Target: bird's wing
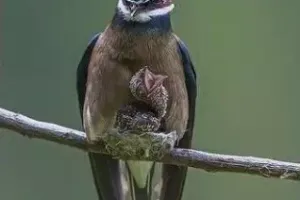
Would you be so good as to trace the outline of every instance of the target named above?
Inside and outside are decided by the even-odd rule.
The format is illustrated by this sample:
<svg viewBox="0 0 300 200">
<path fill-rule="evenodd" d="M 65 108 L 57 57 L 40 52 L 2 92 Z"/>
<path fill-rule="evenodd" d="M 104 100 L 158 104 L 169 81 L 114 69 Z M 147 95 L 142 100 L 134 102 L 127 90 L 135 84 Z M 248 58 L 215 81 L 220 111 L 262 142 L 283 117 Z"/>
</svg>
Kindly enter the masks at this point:
<svg viewBox="0 0 300 200">
<path fill-rule="evenodd" d="M 182 148 L 191 148 L 192 139 L 193 137 L 193 133 L 195 114 L 196 102 L 197 90 L 196 77 L 196 73 L 187 48 L 183 41 L 175 35 L 177 42 L 178 52 L 181 57 L 184 71 L 185 78 L 185 82 L 188 95 L 189 111 L 189 117 L 186 131 L 182 139 L 178 143 L 177 147 Z M 187 172 L 188 167 L 163 164 L 163 181 L 161 195 L 160 200 L 168 200 L 170 199 L 175 200 L 181 200 Z"/>
<path fill-rule="evenodd" d="M 79 107 L 81 119 L 83 122 L 83 110 L 85 97 L 86 89 L 86 85 L 88 72 L 88 68 L 91 58 L 92 53 L 96 43 L 101 33 L 98 33 L 92 38 L 88 44 L 80 61 L 77 68 L 76 80 L 77 98 L 78 96 Z"/>
<path fill-rule="evenodd" d="M 119 164 L 119 160 L 113 160 L 110 156 L 94 153 L 89 153 L 88 155 L 89 157 L 93 175 L 94 183 L 95 184 L 99 200 L 123 200 L 123 196 L 121 184 L 121 176 Z M 76 83 L 78 99 L 81 118 L 83 122 L 83 111 L 84 103 L 86 92 L 86 85 L 88 73 L 88 67 L 90 62 L 93 58 L 91 56 L 94 49 L 95 45 L 100 38 L 101 32 L 93 37 L 86 48 L 77 68 L 77 79 Z"/>
</svg>

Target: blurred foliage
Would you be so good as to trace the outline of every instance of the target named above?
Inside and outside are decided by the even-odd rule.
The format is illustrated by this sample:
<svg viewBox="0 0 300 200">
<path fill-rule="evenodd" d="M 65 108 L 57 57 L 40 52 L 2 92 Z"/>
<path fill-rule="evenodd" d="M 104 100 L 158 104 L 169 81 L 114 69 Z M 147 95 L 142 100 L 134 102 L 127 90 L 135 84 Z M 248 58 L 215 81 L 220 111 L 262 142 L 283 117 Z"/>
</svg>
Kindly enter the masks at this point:
<svg viewBox="0 0 300 200">
<path fill-rule="evenodd" d="M 173 22 L 176 33 L 187 43 L 196 66 L 200 84 L 194 147 L 204 150 L 242 155 L 253 155 L 295 161 L 299 160 L 299 129 L 300 93 L 299 89 L 300 59 L 300 32 L 299 19 L 300 0 L 253 0 L 249 1 L 231 0 L 223 1 L 213 0 L 175 1 L 176 7 L 173 13 Z M 1 16 L 1 47 L 0 106 L 40 119 L 80 129 L 80 123 L 75 86 L 75 73 L 77 65 L 86 45 L 93 34 L 103 30 L 110 20 L 114 11 L 116 1 L 83 0 L 62 0 L 58 1 L 40 0 L 3 0 Z M 5 130 L 0 131 L 0 199 L 7 200 L 97 199 L 86 154 L 70 148 L 42 141 L 31 140 L 10 134 Z M 241 199 L 246 200 L 258 199 L 271 200 L 296 199 L 300 197 L 299 184 L 288 181 L 269 179 L 246 175 L 223 173 L 208 173 L 190 169 L 183 200 Z"/>
</svg>

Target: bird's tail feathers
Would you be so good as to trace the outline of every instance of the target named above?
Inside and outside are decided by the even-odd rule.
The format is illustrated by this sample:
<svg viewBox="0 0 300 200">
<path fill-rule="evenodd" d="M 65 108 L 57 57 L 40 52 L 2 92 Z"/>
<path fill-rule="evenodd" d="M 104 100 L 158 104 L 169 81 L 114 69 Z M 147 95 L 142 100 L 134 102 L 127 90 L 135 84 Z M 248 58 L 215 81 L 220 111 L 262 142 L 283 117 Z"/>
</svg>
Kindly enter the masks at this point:
<svg viewBox="0 0 300 200">
<path fill-rule="evenodd" d="M 111 156 L 94 153 L 88 153 L 91 165 L 93 175 L 94 179 L 94 183 L 98 194 L 98 200 L 123 200 L 123 191 L 121 183 L 121 174 L 120 170 L 119 161 L 111 158 Z"/>
<path fill-rule="evenodd" d="M 142 184 L 136 180 L 136 179 L 131 171 L 130 167 L 129 166 L 127 162 L 126 164 L 127 169 L 128 173 L 129 181 L 129 186 L 131 197 L 132 200 L 151 200 L 152 196 L 152 180 L 154 172 L 155 164 L 153 163 L 146 178 L 144 183 Z"/>
</svg>

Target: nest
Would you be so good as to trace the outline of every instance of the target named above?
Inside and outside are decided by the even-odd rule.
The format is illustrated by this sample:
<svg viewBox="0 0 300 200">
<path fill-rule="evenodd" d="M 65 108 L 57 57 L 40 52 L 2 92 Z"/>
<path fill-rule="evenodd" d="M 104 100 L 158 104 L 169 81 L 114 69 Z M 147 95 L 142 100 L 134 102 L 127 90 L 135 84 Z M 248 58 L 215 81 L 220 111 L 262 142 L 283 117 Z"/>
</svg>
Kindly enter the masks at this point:
<svg viewBox="0 0 300 200">
<path fill-rule="evenodd" d="M 106 151 L 115 158 L 124 159 L 142 160 L 145 159 L 160 158 L 164 156 L 164 154 L 171 151 L 174 147 L 178 138 L 175 131 L 168 133 L 155 133 L 151 132 L 141 133 L 130 131 L 119 132 L 115 129 L 105 134 L 100 138 L 105 144 Z"/>
</svg>

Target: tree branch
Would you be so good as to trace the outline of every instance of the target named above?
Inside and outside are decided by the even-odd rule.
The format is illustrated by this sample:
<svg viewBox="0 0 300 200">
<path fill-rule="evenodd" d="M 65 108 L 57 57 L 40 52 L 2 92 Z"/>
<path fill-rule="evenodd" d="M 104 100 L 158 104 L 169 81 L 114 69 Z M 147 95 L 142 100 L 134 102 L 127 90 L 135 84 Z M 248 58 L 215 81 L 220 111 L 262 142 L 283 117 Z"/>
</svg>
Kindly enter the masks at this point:
<svg viewBox="0 0 300 200">
<path fill-rule="evenodd" d="M 202 169 L 211 172 L 231 172 L 244 173 L 258 175 L 265 177 L 271 177 L 294 180 L 300 180 L 300 164 L 296 163 L 253 157 L 249 157 L 217 154 L 194 150 L 174 148 L 165 153 L 162 157 L 152 153 L 131 155 L 124 153 L 117 152 L 112 156 L 125 160 L 150 160 L 159 162 Z M 112 153 L 106 145 L 87 144 L 85 132 L 79 131 L 54 124 L 35 120 L 25 116 L 0 108 L 0 128 L 5 128 L 21 134 L 30 138 L 35 138 L 42 139 L 77 148 L 82 150 L 108 154 Z M 114 133 L 108 136 L 120 142 L 125 138 L 132 137 L 131 134 L 127 134 L 123 135 Z M 171 132 L 168 137 L 173 137 Z"/>
</svg>

